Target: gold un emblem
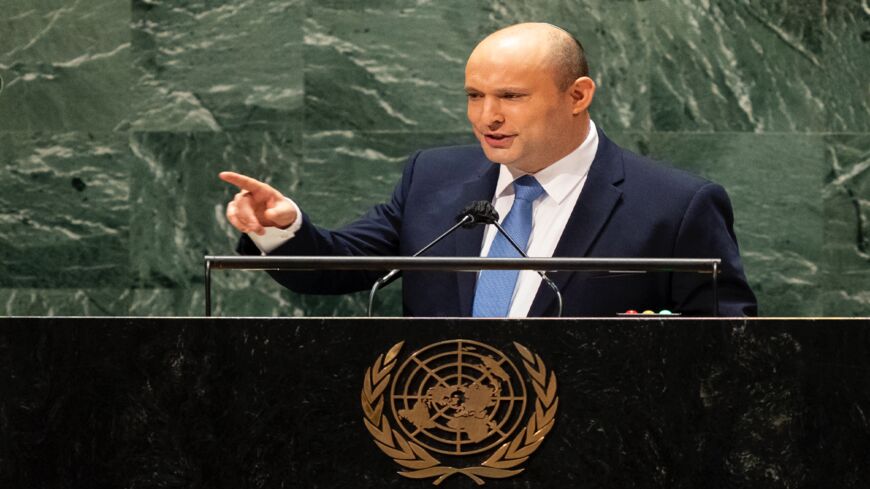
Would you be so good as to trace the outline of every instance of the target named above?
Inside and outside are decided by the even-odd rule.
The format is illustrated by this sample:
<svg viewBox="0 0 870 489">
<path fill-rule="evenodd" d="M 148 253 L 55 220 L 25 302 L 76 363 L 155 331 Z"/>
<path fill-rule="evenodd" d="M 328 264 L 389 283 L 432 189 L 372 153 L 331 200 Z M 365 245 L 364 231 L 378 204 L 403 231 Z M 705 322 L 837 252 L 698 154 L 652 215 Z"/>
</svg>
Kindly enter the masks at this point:
<svg viewBox="0 0 870 489">
<path fill-rule="evenodd" d="M 379 448 L 403 468 L 398 474 L 413 479 L 433 478 L 435 486 L 454 474 L 462 474 L 482 485 L 487 478 L 494 479 L 511 477 L 523 471 L 522 465 L 539 447 L 553 426 L 558 404 L 556 377 L 546 367 L 540 357 L 518 343 L 512 343 L 522 359 L 524 370 L 535 393 L 534 403 L 527 394 L 525 377 L 511 360 L 499 350 L 478 341 L 458 339 L 431 344 L 413 353 L 396 369 L 404 342 L 400 342 L 378 357 L 366 372 L 361 397 L 365 425 Z M 533 413 L 527 417 L 527 405 L 535 406 Z"/>
</svg>

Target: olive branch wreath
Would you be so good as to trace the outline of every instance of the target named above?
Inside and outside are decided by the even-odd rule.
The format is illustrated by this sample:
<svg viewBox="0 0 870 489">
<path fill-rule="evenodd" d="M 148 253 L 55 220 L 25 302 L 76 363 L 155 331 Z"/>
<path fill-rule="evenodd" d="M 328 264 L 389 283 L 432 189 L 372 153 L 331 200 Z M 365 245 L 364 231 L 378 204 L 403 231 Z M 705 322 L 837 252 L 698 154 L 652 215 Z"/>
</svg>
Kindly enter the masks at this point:
<svg viewBox="0 0 870 489">
<path fill-rule="evenodd" d="M 364 424 L 373 437 L 379 449 L 407 470 L 398 472 L 402 476 L 415 479 L 436 478 L 432 484 L 438 485 L 453 474 L 463 474 L 482 486 L 487 478 L 497 479 L 510 477 L 521 473 L 525 468 L 516 468 L 523 463 L 539 448 L 545 437 L 553 427 L 558 405 L 556 377 L 551 371 L 549 375 L 541 358 L 519 343 L 512 343 L 523 358 L 524 367 L 532 379 L 532 384 L 537 396 L 536 409 L 526 425 L 512 440 L 501 445 L 492 455 L 479 465 L 460 468 L 443 465 L 420 445 L 406 439 L 397 431 L 392 429 L 388 417 L 384 413 L 384 393 L 390 382 L 391 374 L 404 341 L 391 347 L 386 354 L 379 355 L 372 366 L 366 370 L 361 397 L 364 414 Z"/>
</svg>

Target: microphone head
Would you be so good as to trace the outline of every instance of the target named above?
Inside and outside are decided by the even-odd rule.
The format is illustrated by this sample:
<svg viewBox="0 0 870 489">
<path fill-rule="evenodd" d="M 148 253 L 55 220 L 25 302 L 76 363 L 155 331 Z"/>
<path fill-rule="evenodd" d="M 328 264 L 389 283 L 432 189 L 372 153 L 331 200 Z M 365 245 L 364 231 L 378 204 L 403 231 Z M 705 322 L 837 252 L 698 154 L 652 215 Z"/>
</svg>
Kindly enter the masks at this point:
<svg viewBox="0 0 870 489">
<path fill-rule="evenodd" d="M 480 223 L 487 224 L 493 224 L 498 222 L 499 216 L 491 202 L 482 200 L 472 202 L 466 206 L 464 210 L 457 217 L 457 221 L 460 221 L 467 216 L 470 216 L 474 219 L 468 223 L 463 225 L 462 227 L 471 228 Z"/>
</svg>

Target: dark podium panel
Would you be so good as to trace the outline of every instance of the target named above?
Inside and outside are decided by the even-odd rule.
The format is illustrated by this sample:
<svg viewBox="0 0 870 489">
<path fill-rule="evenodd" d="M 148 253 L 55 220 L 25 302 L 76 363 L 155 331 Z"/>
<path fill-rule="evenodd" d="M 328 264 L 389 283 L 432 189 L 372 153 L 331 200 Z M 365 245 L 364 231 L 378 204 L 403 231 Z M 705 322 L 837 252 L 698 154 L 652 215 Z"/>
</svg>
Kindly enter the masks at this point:
<svg viewBox="0 0 870 489">
<path fill-rule="evenodd" d="M 395 343 L 405 341 L 401 355 L 444 340 L 467 339 L 491 345 L 521 363 L 514 341 L 537 353 L 558 380 L 559 405 L 553 429 L 514 478 L 487 479 L 484 487 L 625 488 L 767 488 L 868 487 L 870 479 L 870 328 L 866 320 L 778 320 L 678 319 L 508 320 L 101 318 L 2 318 L 0 326 L 0 487 L 63 488 L 432 487 L 433 479 L 411 480 L 396 474 L 402 468 L 378 448 L 363 422 L 361 392 L 366 371 Z M 443 481 L 440 487 L 478 487 L 470 478 L 457 473 Z"/>
</svg>

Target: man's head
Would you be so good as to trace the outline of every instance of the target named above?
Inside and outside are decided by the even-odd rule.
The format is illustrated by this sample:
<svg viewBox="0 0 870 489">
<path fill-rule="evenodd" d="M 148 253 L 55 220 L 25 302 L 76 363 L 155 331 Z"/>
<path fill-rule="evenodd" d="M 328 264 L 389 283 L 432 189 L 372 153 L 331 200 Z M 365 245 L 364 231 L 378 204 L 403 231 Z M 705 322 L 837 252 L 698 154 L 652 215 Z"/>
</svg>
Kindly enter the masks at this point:
<svg viewBox="0 0 870 489">
<path fill-rule="evenodd" d="M 588 68 L 581 44 L 565 31 L 549 24 L 527 23 L 514 25 L 493 33 L 478 44 L 469 57 L 466 67 L 465 86 L 468 98 L 467 114 L 475 134 L 489 160 L 529 173 L 534 173 L 561 159 L 582 143 L 588 129 L 588 108 L 595 92 L 595 84 L 588 76 Z"/>
</svg>

